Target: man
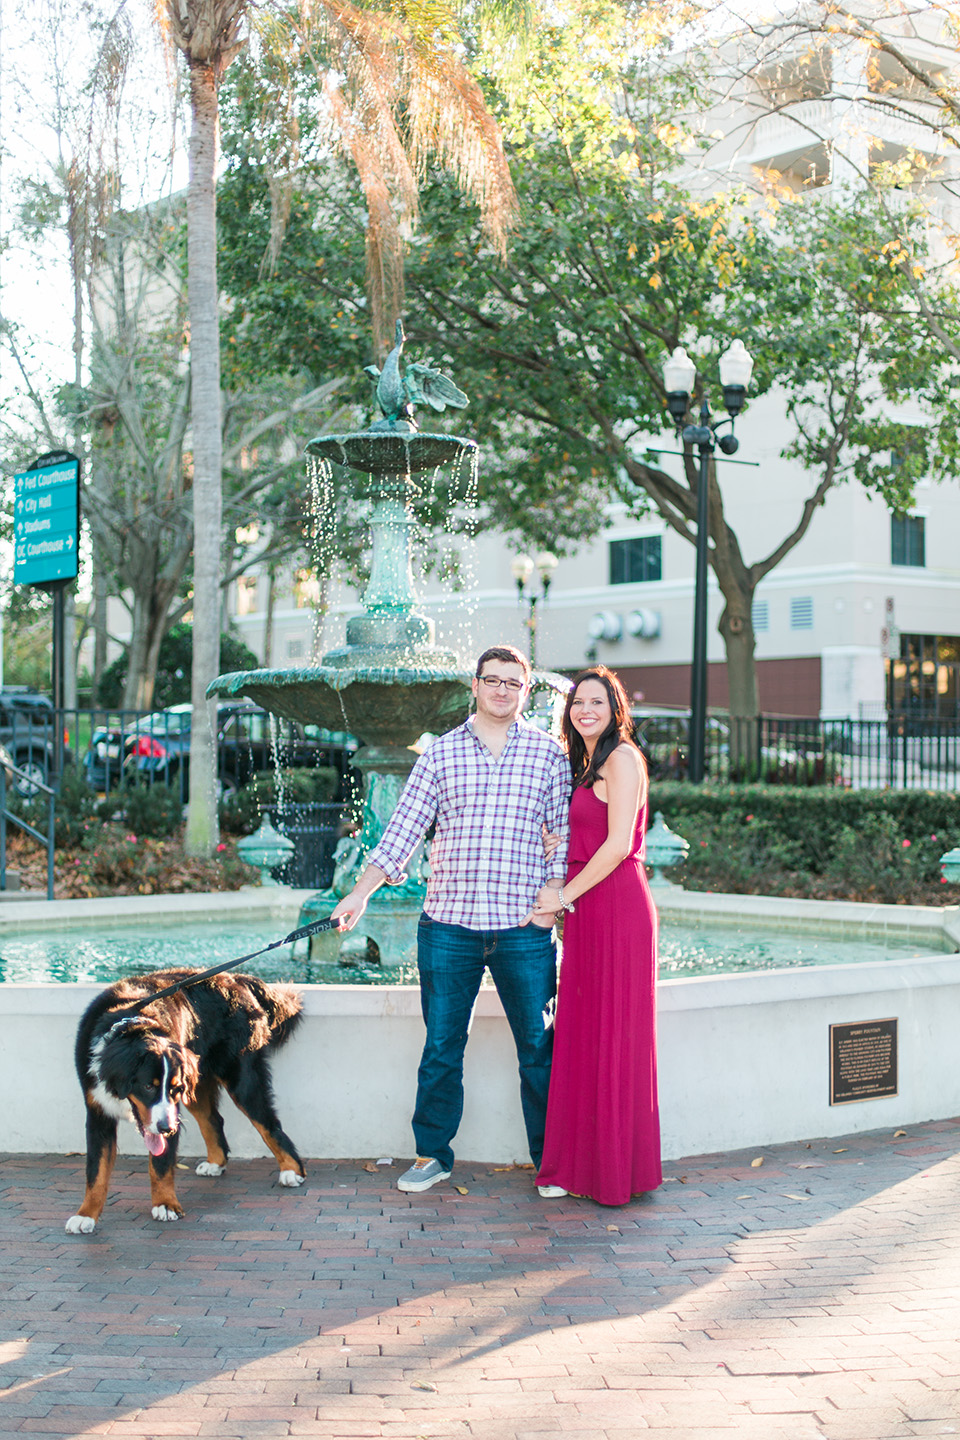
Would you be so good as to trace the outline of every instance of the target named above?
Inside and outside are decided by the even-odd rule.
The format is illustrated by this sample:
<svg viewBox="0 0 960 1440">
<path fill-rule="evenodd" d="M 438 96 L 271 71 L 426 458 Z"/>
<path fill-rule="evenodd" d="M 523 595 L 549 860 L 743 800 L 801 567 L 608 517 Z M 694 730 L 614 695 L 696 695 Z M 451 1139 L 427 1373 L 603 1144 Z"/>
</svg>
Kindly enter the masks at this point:
<svg viewBox="0 0 960 1440">
<path fill-rule="evenodd" d="M 486 965 L 490 969 L 515 1039 L 519 1064 L 522 1108 L 533 1165 L 541 1162 L 553 1036 L 543 1017 L 556 989 L 556 947 L 551 923 L 527 923 L 540 884 L 563 884 L 570 785 L 569 763 L 557 740 L 519 718 L 530 688 L 530 665 L 512 646 L 496 646 L 481 654 L 472 684 L 477 710 L 463 725 L 435 740 L 417 761 L 392 816 L 357 883 L 332 913 L 351 929 L 362 916 L 369 898 L 383 883 L 402 883 L 404 865 L 431 825 L 436 824 L 424 912 L 417 928 L 422 1011 L 427 1033 L 420 1066 L 413 1124 L 418 1160 L 397 1181 L 402 1191 L 422 1191 L 450 1177 L 454 1159 L 452 1144 L 463 1113 L 463 1057 L 471 1015 Z M 544 859 L 543 826 L 562 839 L 551 859 Z"/>
</svg>

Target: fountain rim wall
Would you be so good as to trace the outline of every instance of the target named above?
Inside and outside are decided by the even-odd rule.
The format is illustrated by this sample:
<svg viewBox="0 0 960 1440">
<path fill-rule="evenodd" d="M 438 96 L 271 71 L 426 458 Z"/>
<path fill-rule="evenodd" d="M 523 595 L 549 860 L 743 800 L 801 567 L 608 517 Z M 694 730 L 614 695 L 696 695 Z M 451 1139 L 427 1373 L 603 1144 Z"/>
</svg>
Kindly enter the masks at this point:
<svg viewBox="0 0 960 1440">
<path fill-rule="evenodd" d="M 954 1066 L 956 997 L 960 988 L 960 954 L 937 953 L 912 959 L 669 979 L 658 984 L 658 1023 L 661 1115 L 664 1155 L 668 1158 L 903 1125 L 960 1114 L 960 1074 Z M 306 1157 L 411 1155 L 410 1117 L 423 1034 L 418 987 L 303 984 L 303 1034 L 276 1056 L 274 1075 L 280 1114 Z M 24 1099 L 0 1124 L 0 1151 L 63 1154 L 83 1149 L 83 1108 L 73 1064 L 73 1039 L 81 1013 L 104 985 L 93 983 L 0 983 L 0 1010 L 9 1042 L 0 1051 L 0 1082 Z M 305 891 L 250 890 L 177 896 L 173 916 L 169 895 L 51 902 L 7 901 L 0 905 L 0 939 L 4 933 L 93 923 L 103 928 L 154 919 L 166 924 L 205 919 L 276 920 L 278 937 L 294 926 Z M 515 1049 L 496 993 L 482 989 L 466 1057 L 464 1117 L 457 1148 L 465 1159 L 495 1163 L 527 1161 L 517 1088 Z M 834 1108 L 827 1104 L 828 1026 L 869 1020 L 900 1016 L 901 1087 L 897 1095 Z M 912 919 L 925 934 L 957 938 L 958 910 L 792 901 L 781 903 L 794 919 L 831 916 L 849 932 L 897 927 Z M 743 912 L 748 924 L 769 909 L 760 898 L 672 892 L 659 898 L 662 913 L 689 921 L 691 914 Z M 236 1160 L 264 1153 L 254 1130 L 225 1105 L 228 1138 Z M 121 1126 L 120 1149 L 145 1167 L 142 1145 L 132 1126 Z M 199 1134 L 189 1120 L 180 1154 L 202 1155 Z M 336 1102 L 318 1108 L 316 1095 L 336 1096 Z"/>
</svg>

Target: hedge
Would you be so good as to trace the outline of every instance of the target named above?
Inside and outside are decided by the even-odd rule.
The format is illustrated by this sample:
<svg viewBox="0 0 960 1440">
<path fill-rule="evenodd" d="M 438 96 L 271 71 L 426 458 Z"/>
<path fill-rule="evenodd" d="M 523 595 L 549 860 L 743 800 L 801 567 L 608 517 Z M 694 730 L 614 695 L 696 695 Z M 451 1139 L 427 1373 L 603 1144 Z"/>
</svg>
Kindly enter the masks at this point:
<svg viewBox="0 0 960 1440">
<path fill-rule="evenodd" d="M 866 900 L 885 903 L 956 904 L 960 899 L 960 887 L 944 884 L 939 872 L 939 856 L 960 843 L 960 799 L 956 794 L 920 790 L 882 791 L 762 786 L 694 786 L 680 782 L 652 782 L 649 814 L 662 811 L 667 825 L 691 844 L 682 875 L 686 889 Z"/>
</svg>

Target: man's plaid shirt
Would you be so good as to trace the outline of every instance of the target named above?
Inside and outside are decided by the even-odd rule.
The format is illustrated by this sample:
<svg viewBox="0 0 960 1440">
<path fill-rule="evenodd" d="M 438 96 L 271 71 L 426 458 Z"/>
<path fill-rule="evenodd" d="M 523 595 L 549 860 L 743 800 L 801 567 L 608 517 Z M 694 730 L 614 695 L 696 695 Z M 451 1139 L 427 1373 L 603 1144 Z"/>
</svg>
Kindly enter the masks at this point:
<svg viewBox="0 0 960 1440">
<path fill-rule="evenodd" d="M 433 741 L 415 764 L 395 810 L 378 844 L 366 859 L 384 872 L 390 883 L 401 883 L 409 856 L 436 820 L 436 834 L 432 843 L 425 912 L 432 920 L 482 931 L 515 927 L 528 913 L 545 880 L 564 880 L 571 780 L 569 760 L 556 740 L 524 721 L 515 721 L 498 760 L 478 739 L 471 720 Z M 550 863 L 544 860 L 541 824 L 563 838 Z"/>
</svg>

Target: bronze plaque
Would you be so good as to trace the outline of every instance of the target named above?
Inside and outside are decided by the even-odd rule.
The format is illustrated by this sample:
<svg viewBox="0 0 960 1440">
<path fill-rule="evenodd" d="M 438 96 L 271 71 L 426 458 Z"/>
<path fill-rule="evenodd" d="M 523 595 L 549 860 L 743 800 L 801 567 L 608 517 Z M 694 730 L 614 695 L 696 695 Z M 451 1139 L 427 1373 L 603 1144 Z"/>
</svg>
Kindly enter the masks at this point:
<svg viewBox="0 0 960 1440">
<path fill-rule="evenodd" d="M 830 1025 L 830 1105 L 837 1105 L 896 1095 L 898 1091 L 897 1017 L 882 1020 Z"/>
</svg>

